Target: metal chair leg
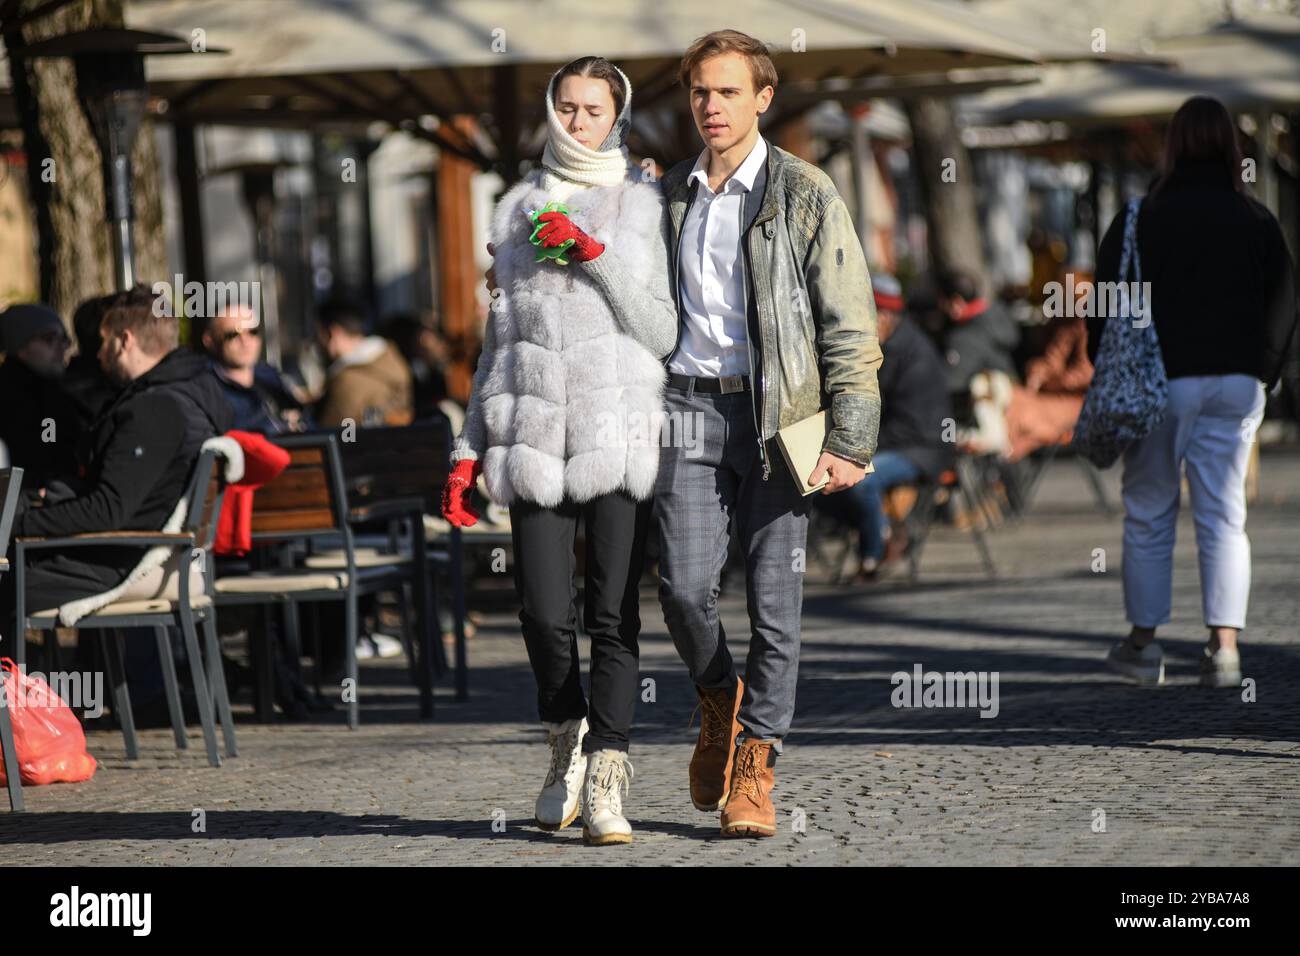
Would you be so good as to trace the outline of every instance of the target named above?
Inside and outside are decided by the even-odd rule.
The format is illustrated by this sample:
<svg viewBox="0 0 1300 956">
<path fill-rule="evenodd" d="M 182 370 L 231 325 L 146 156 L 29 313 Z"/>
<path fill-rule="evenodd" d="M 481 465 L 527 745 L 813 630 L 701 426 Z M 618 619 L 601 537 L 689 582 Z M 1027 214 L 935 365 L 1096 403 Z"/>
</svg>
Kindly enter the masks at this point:
<svg viewBox="0 0 1300 956">
<path fill-rule="evenodd" d="M 408 675 L 418 690 L 421 686 L 419 673 L 418 638 L 415 621 L 418 617 L 415 604 L 418 599 L 415 594 L 415 588 L 412 581 L 402 581 L 396 590 L 398 611 L 400 622 L 400 641 L 407 659 Z"/>
<path fill-rule="evenodd" d="M 983 531 L 981 530 L 977 521 L 971 520 L 970 529 L 988 576 L 997 577 L 997 571 Z M 974 495 L 966 482 L 962 481 L 960 487 L 968 508 L 975 508 Z"/>
<path fill-rule="evenodd" d="M 177 749 L 188 749 L 188 739 L 185 725 L 183 708 L 180 696 L 169 631 L 166 626 L 160 626 L 155 629 L 168 709 Z"/>
<path fill-rule="evenodd" d="M 125 673 L 121 630 L 113 629 L 106 632 L 104 646 L 106 664 L 113 697 L 113 714 L 118 721 L 123 733 L 127 760 L 135 760 L 139 758 L 139 748 Z"/>
<path fill-rule="evenodd" d="M 357 598 L 354 592 L 345 597 L 345 646 L 346 674 L 351 692 L 348 704 L 348 726 L 355 731 L 359 726 L 359 694 L 358 665 L 356 653 L 356 644 L 358 637 L 358 615 Z"/>
<path fill-rule="evenodd" d="M 192 683 L 201 722 L 208 760 L 211 766 L 217 767 L 221 765 L 221 758 L 218 749 L 211 702 L 210 689 L 200 652 L 192 610 L 183 605 L 180 612 L 181 627 L 189 660 Z"/>
<path fill-rule="evenodd" d="M 14 740 L 9 704 L 7 700 L 0 699 L 0 757 L 2 757 L 7 779 L 7 787 L 11 811 L 22 812 L 25 808 L 21 784 L 21 773 Z M 15 687 L 17 682 L 15 677 Z"/>
<path fill-rule="evenodd" d="M 322 644 L 320 634 L 320 602 L 313 602 L 308 605 L 311 616 L 312 660 L 313 685 L 316 698 L 319 700 L 323 698 L 322 681 Z"/>
<path fill-rule="evenodd" d="M 420 713 L 422 718 L 428 719 L 434 716 L 433 683 L 434 679 L 434 643 L 441 644 L 441 634 L 436 634 L 434 606 L 431 599 L 432 588 L 422 519 L 418 515 L 412 522 L 412 547 L 415 566 L 415 572 L 412 588 L 412 602 L 418 647 L 418 669 L 416 674 L 420 700 Z M 411 654 L 412 661 L 417 660 L 417 655 Z"/>
<path fill-rule="evenodd" d="M 214 609 L 210 608 L 205 613 L 202 624 L 211 692 L 221 726 L 226 756 L 235 758 L 238 754 L 233 717 L 225 676 Z"/>
<path fill-rule="evenodd" d="M 909 580 L 914 583 L 919 579 L 921 555 L 932 526 L 934 516 L 937 509 L 936 497 L 938 490 L 930 484 L 919 484 L 917 488 L 918 498 L 912 514 L 904 524 L 910 524 L 911 543 L 908 554 L 909 566 Z"/>
</svg>

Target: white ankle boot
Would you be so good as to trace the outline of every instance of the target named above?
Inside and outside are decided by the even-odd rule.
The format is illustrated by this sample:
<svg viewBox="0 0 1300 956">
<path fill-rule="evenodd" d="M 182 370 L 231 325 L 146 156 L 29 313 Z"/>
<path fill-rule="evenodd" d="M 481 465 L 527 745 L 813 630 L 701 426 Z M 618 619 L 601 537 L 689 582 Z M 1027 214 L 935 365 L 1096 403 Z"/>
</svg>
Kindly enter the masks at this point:
<svg viewBox="0 0 1300 956">
<path fill-rule="evenodd" d="M 542 789 L 535 803 L 535 821 L 540 828 L 547 831 L 557 831 L 571 824 L 578 816 L 583 786 L 583 762 L 582 743 L 588 729 L 586 718 L 576 718 L 560 723 L 542 722 L 548 733 L 548 743 L 551 749 L 550 766 Z"/>
<path fill-rule="evenodd" d="M 622 796 L 628 793 L 634 769 L 624 752 L 607 749 L 588 754 L 582 797 L 582 808 L 584 824 L 584 841 L 589 845 L 595 846 L 632 842 L 632 830 L 622 811 Z"/>
</svg>

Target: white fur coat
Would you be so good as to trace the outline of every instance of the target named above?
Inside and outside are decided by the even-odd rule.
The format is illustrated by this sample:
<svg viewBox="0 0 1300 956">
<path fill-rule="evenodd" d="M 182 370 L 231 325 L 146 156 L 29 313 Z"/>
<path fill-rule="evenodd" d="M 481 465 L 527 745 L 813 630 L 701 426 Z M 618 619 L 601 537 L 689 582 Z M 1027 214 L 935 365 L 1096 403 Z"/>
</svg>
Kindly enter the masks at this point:
<svg viewBox="0 0 1300 956">
<path fill-rule="evenodd" d="M 584 264 L 534 260 L 539 248 L 528 242 L 533 227 L 525 213 L 555 199 L 542 186 L 544 173 L 535 172 L 508 191 L 494 211 L 491 228 L 498 293 L 492 309 L 475 390 L 470 416 L 481 412 L 484 478 L 490 498 L 503 505 L 522 498 L 551 508 L 566 497 L 579 502 L 620 489 L 641 501 L 651 496 L 658 467 L 664 369 L 660 361 L 621 327 L 604 292 Z M 578 188 L 563 199 L 575 224 L 606 246 L 600 269 L 635 286 L 656 269 L 663 245 L 657 242 L 665 206 L 655 183 L 630 182 L 616 186 Z"/>
</svg>

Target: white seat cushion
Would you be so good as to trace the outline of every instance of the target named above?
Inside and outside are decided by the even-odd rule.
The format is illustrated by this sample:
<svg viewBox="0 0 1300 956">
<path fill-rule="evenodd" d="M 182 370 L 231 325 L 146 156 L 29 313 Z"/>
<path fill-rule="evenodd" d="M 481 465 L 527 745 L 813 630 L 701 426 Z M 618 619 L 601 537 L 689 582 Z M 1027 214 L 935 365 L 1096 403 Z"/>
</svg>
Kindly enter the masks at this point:
<svg viewBox="0 0 1300 956">
<path fill-rule="evenodd" d="M 179 603 L 163 599 L 149 599 L 147 600 L 127 600 L 114 602 L 88 614 L 86 618 L 116 615 L 128 615 L 170 613 L 179 611 Z M 28 616 L 36 624 L 54 623 L 58 614 L 58 608 L 44 610 Z M 200 594 L 191 600 L 191 608 L 202 608 L 210 605 L 211 599 Z"/>
<path fill-rule="evenodd" d="M 347 586 L 347 574 L 322 572 L 282 572 L 269 571 L 219 578 L 214 583 L 218 593 L 257 593 L 272 594 L 324 590 L 341 590 Z"/>
<path fill-rule="evenodd" d="M 364 547 L 355 549 L 355 563 L 358 569 L 409 564 L 412 559 L 410 555 L 384 552 L 377 548 Z M 309 568 L 323 570 L 339 570 L 345 567 L 345 556 L 343 550 L 329 550 L 307 556 L 303 564 Z"/>
</svg>

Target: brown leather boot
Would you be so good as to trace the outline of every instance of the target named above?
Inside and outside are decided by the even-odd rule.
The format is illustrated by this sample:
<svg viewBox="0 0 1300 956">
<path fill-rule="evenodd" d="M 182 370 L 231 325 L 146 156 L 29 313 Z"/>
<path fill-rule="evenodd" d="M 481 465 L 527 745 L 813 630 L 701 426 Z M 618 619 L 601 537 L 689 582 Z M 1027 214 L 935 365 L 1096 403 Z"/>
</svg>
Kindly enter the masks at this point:
<svg viewBox="0 0 1300 956">
<path fill-rule="evenodd" d="M 700 700 L 701 724 L 699 736 L 689 767 L 689 791 L 694 806 L 701 811 L 715 812 L 725 806 L 728 797 L 735 747 L 735 739 L 742 729 L 736 718 L 743 695 L 743 681 L 738 678 L 734 688 L 708 689 L 696 687 Z"/>
<path fill-rule="evenodd" d="M 775 784 L 773 742 L 746 739 L 737 747 L 732 778 L 731 794 L 721 815 L 721 832 L 725 837 L 770 837 L 776 834 L 776 812 L 769 795 Z"/>
</svg>

